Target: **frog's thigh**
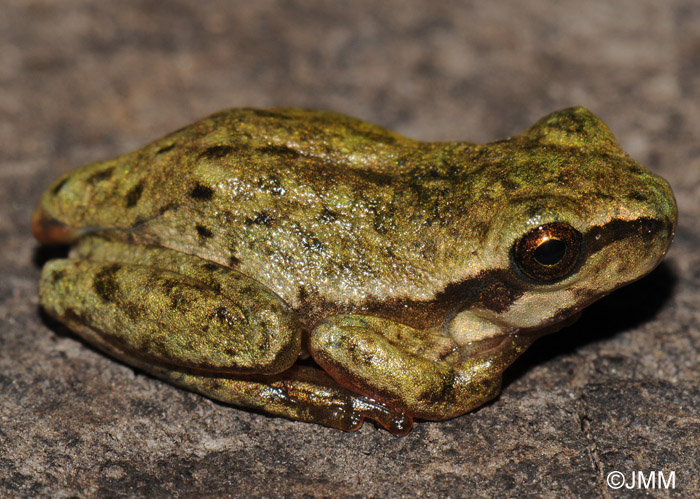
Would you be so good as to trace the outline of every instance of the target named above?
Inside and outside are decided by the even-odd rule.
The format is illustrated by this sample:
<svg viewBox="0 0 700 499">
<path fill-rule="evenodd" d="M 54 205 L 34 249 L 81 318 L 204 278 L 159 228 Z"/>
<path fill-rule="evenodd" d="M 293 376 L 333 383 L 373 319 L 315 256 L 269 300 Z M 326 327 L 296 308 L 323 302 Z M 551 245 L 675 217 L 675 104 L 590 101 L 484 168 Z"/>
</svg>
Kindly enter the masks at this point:
<svg viewBox="0 0 700 499">
<path fill-rule="evenodd" d="M 438 334 L 419 330 L 384 319 L 357 315 L 339 315 L 324 321 L 312 333 L 309 347 L 313 357 L 320 366 L 342 385 L 377 399 L 417 417 L 438 420 L 453 417 L 478 407 L 498 394 L 500 390 L 502 370 L 523 350 L 514 345 L 507 345 L 486 357 L 462 358 L 449 338 Z"/>
<path fill-rule="evenodd" d="M 88 341 L 103 349 L 113 345 L 126 352 L 126 357 L 138 357 L 149 361 L 203 371 L 246 373 L 277 373 L 289 368 L 298 357 L 301 341 L 301 329 L 294 313 L 272 293 L 249 292 L 257 283 L 239 273 L 224 268 L 229 280 L 208 270 L 198 276 L 183 264 L 172 270 L 132 262 L 108 263 L 77 259 L 52 260 L 44 267 L 40 283 L 41 303 L 48 312 L 82 335 Z M 139 260 L 131 254 L 124 254 L 123 259 Z"/>
</svg>

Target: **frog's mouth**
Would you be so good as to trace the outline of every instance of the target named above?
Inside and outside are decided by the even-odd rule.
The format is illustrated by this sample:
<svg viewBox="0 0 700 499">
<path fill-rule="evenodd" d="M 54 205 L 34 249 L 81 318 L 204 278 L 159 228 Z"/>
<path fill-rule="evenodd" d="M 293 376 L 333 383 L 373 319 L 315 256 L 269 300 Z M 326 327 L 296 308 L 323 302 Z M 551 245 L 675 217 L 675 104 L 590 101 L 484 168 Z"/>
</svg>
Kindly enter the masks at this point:
<svg viewBox="0 0 700 499">
<path fill-rule="evenodd" d="M 569 315 L 563 319 L 543 326 L 528 328 L 514 328 L 503 333 L 491 337 L 473 341 L 459 348 L 466 356 L 487 356 L 505 348 L 511 343 L 514 338 L 525 339 L 532 343 L 541 337 L 557 332 L 562 329 L 571 325 L 579 319 L 583 312 L 579 308 L 579 311 Z"/>
<path fill-rule="evenodd" d="M 532 337 L 534 339 L 557 332 L 562 329 L 571 325 L 581 317 L 583 307 L 577 307 L 578 311 L 568 314 L 566 318 L 563 319 L 544 326 L 529 328 L 523 328 L 514 333 L 518 335 L 526 335 Z"/>
</svg>

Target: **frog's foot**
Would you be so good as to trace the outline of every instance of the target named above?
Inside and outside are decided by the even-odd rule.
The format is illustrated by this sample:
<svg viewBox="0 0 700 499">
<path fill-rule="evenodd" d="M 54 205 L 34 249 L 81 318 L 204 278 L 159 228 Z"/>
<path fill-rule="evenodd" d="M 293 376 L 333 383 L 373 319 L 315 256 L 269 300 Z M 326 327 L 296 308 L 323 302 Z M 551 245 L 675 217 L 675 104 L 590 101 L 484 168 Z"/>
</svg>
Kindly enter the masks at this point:
<svg viewBox="0 0 700 499">
<path fill-rule="evenodd" d="M 412 427 L 412 417 L 377 402 L 367 397 L 357 395 L 340 386 L 318 368 L 296 365 L 285 372 L 271 376 L 237 376 L 231 377 L 202 375 L 150 366 L 146 369 L 152 374 L 173 384 L 228 404 L 245 407 L 268 414 L 305 422 L 315 423 L 347 431 L 355 431 L 361 427 L 365 418 L 373 420 L 393 434 L 400 435 L 408 433 Z"/>
<path fill-rule="evenodd" d="M 431 420 L 447 419 L 467 412 L 483 404 L 497 395 L 500 390 L 502 372 L 532 341 L 528 338 L 506 336 L 499 347 L 491 350 L 485 355 L 464 355 L 451 339 L 434 331 L 422 331 L 385 319 L 356 315 L 339 315 L 326 320 L 313 330 L 309 343 L 309 349 L 315 361 L 338 383 L 358 393 L 362 393 L 411 415 Z"/>
</svg>

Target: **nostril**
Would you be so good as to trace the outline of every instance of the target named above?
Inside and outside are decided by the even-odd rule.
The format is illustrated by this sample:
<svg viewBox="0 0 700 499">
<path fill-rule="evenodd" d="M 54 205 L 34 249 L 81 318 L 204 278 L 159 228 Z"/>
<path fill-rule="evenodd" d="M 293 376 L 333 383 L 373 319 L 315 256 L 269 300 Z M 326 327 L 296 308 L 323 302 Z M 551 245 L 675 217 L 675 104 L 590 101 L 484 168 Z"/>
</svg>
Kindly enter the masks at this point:
<svg viewBox="0 0 700 499">
<path fill-rule="evenodd" d="M 642 235 L 648 234 L 652 234 L 655 230 L 656 226 L 658 225 L 655 220 L 649 219 L 642 219 L 640 222 L 639 230 Z"/>
<path fill-rule="evenodd" d="M 658 218 L 641 218 L 636 221 L 634 228 L 635 231 L 638 236 L 644 238 L 654 237 L 664 239 L 673 240 L 675 224 L 667 217 L 662 215 Z"/>
</svg>

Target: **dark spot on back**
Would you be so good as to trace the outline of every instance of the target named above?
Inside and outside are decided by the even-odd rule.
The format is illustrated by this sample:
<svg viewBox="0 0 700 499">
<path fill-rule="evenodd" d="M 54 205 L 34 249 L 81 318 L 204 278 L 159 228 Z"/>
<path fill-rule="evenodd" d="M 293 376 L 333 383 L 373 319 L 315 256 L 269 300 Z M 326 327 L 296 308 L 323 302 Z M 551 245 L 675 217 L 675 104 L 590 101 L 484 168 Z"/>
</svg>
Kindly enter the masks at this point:
<svg viewBox="0 0 700 499">
<path fill-rule="evenodd" d="M 156 152 L 157 155 L 167 152 L 171 150 L 175 147 L 176 144 L 175 143 L 171 143 L 171 144 L 163 146 L 164 147 L 159 148 Z"/>
<path fill-rule="evenodd" d="M 630 199 L 641 202 L 647 202 L 647 198 L 643 193 L 636 191 L 634 192 L 633 192 L 628 195 L 628 199 Z"/>
<path fill-rule="evenodd" d="M 267 110 L 261 109 L 249 109 L 250 112 L 256 116 L 261 117 L 280 119 L 292 119 L 282 114 Z"/>
<path fill-rule="evenodd" d="M 267 177 L 262 177 L 258 179 L 257 185 L 260 190 L 268 191 L 272 194 L 277 195 L 283 195 L 286 193 L 286 189 L 282 185 L 280 180 L 275 176 L 271 176 Z"/>
<path fill-rule="evenodd" d="M 203 264 L 202 266 L 203 268 L 209 271 L 216 271 L 220 269 L 220 267 L 218 264 L 211 262 Z"/>
<path fill-rule="evenodd" d="M 112 176 L 114 172 L 114 167 L 110 167 L 103 170 L 97 172 L 90 176 L 86 181 L 91 184 L 102 181 L 109 180 Z"/>
<path fill-rule="evenodd" d="M 61 180 L 56 186 L 55 185 L 51 191 L 53 195 L 55 195 L 64 187 L 68 180 L 68 178 L 63 178 L 65 179 Z"/>
<path fill-rule="evenodd" d="M 431 179 L 440 179 L 443 177 L 442 173 L 437 167 L 437 165 L 431 165 L 427 170 L 424 175 L 426 178 Z"/>
<path fill-rule="evenodd" d="M 503 178 L 500 182 L 504 190 L 509 191 L 514 191 L 518 189 L 519 185 L 511 179 Z"/>
<path fill-rule="evenodd" d="M 269 154 L 274 155 L 285 156 L 289 158 L 293 158 L 301 156 L 300 152 L 296 150 L 285 145 L 269 145 L 258 148 L 257 151 L 263 154 Z"/>
<path fill-rule="evenodd" d="M 338 214 L 327 207 L 324 207 L 321 212 L 319 219 L 325 222 L 332 222 L 337 220 L 338 218 Z"/>
<path fill-rule="evenodd" d="M 263 225 L 269 227 L 273 225 L 274 219 L 264 212 L 262 212 L 257 214 L 254 218 L 246 218 L 245 222 L 247 226 L 248 225 Z"/>
<path fill-rule="evenodd" d="M 311 238 L 305 240 L 304 242 L 304 246 L 306 250 L 311 251 L 318 251 L 322 249 L 323 249 L 323 244 L 315 237 L 309 237 Z"/>
<path fill-rule="evenodd" d="M 233 255 L 230 255 L 228 263 L 229 267 L 233 268 L 237 267 L 241 263 L 240 259 Z"/>
<path fill-rule="evenodd" d="M 183 292 L 179 289 L 170 287 L 168 290 L 169 301 L 171 309 L 175 310 L 179 309 L 181 304 L 184 297 Z"/>
<path fill-rule="evenodd" d="M 93 283 L 93 287 L 96 293 L 105 301 L 110 302 L 114 301 L 119 290 L 119 286 L 115 278 L 115 274 L 121 269 L 121 264 L 113 264 L 105 267 L 94 276 Z"/>
<path fill-rule="evenodd" d="M 213 234 L 209 229 L 201 225 L 196 225 L 196 230 L 199 235 L 203 238 L 210 238 L 214 235 Z"/>
<path fill-rule="evenodd" d="M 163 279 L 160 283 L 167 294 L 171 293 L 175 289 L 177 288 L 179 284 L 178 281 L 171 279 Z"/>
<path fill-rule="evenodd" d="M 199 154 L 199 158 L 210 159 L 220 159 L 228 156 L 235 152 L 236 149 L 230 145 L 215 145 L 207 148 Z"/>
<path fill-rule="evenodd" d="M 125 199 L 126 201 L 126 207 L 130 208 L 136 205 L 140 198 L 142 194 L 144 187 L 144 183 L 145 182 L 141 181 L 127 192 Z"/>
<path fill-rule="evenodd" d="M 190 192 L 190 197 L 197 200 L 210 200 L 214 194 L 214 190 L 210 187 L 204 185 L 200 183 L 197 183 Z"/>
</svg>

